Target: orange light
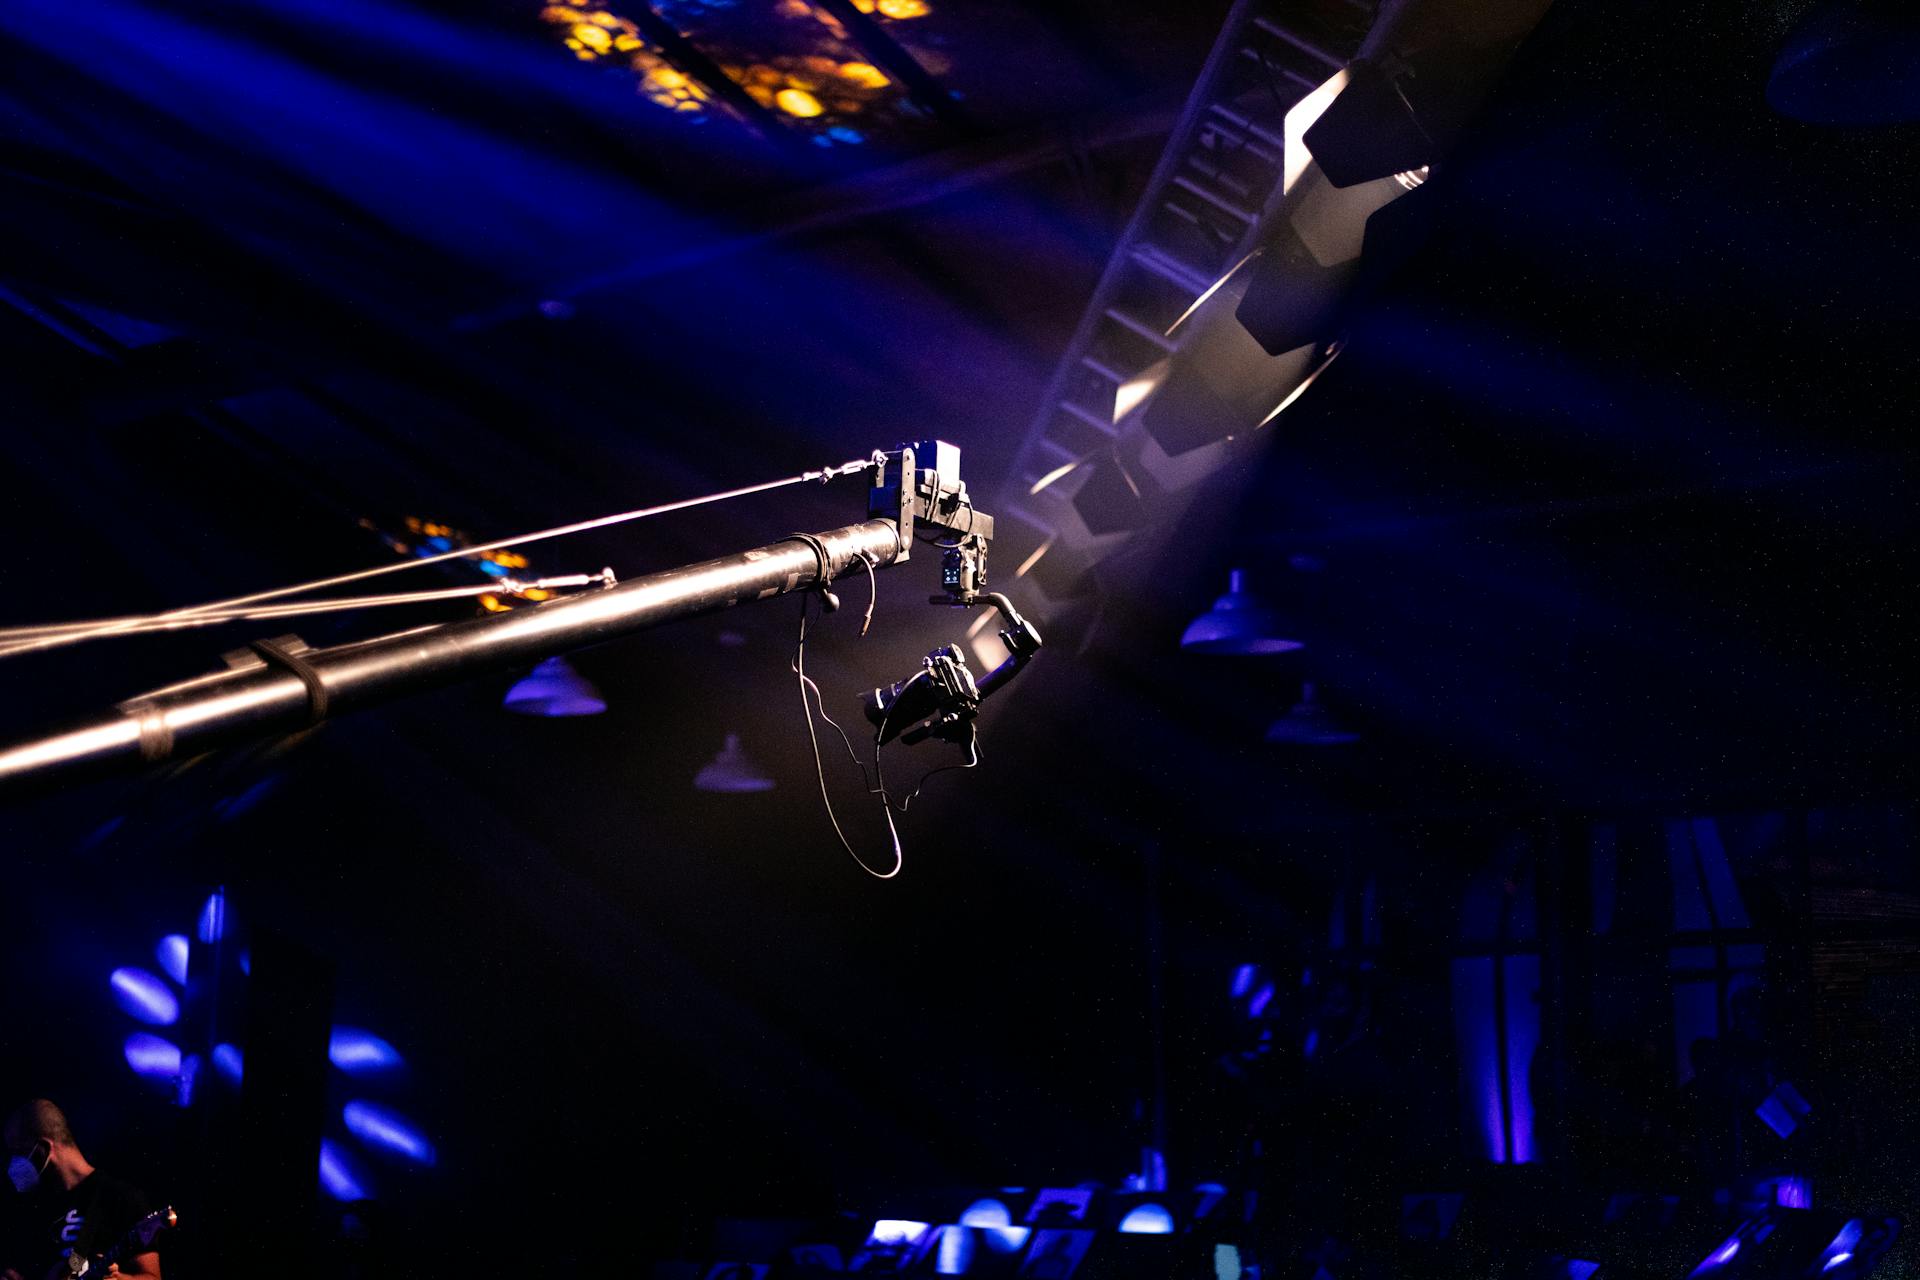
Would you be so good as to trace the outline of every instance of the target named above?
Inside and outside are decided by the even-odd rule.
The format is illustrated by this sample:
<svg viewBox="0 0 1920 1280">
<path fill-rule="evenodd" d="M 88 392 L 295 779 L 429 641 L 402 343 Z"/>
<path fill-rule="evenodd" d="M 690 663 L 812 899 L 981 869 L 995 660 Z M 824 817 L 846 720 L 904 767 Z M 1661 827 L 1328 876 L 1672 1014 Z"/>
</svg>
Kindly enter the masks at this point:
<svg viewBox="0 0 1920 1280">
<path fill-rule="evenodd" d="M 1029 491 L 1030 495 L 1036 495 L 1048 488 L 1071 473 L 1081 465 L 1080 459 L 1062 465 L 1049 472 L 1034 483 Z"/>
<path fill-rule="evenodd" d="M 586 47 L 602 53 L 610 49 L 612 44 L 612 38 L 605 29 L 590 23 L 578 23 L 571 28 L 572 35 Z"/>
<path fill-rule="evenodd" d="M 520 593 L 525 599 L 532 601 L 541 601 L 551 598 L 552 592 L 548 590 L 539 588 L 529 588 Z"/>
<path fill-rule="evenodd" d="M 798 118 L 812 118 L 822 114 L 823 108 L 818 99 L 804 89 L 788 88 L 779 91 L 774 98 L 775 104 L 782 110 Z"/>
<path fill-rule="evenodd" d="M 871 64 L 858 62 L 848 62 L 838 68 L 840 76 L 849 81 L 866 88 L 874 89 L 883 88 L 890 83 L 889 78 L 876 67 Z"/>
<path fill-rule="evenodd" d="M 888 18 L 899 20 L 911 19 L 926 16 L 930 11 L 930 6 L 923 0 L 878 0 L 877 7 L 879 13 Z"/>
<path fill-rule="evenodd" d="M 486 611 L 495 613 L 509 611 L 509 607 L 493 594 L 487 594 L 479 597 L 479 602 Z"/>
</svg>

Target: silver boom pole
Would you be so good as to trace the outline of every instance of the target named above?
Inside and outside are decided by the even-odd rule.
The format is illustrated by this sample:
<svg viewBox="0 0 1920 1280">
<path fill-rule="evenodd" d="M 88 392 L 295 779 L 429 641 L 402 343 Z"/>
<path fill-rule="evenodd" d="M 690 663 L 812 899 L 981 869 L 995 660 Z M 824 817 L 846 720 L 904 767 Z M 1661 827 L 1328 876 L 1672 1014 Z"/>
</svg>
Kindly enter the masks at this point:
<svg viewBox="0 0 1920 1280">
<path fill-rule="evenodd" d="M 813 587 L 821 581 L 823 547 L 829 578 L 839 578 L 865 558 L 877 569 L 902 559 L 902 527 L 891 519 L 874 519 L 823 533 L 783 540 L 742 553 L 640 577 L 616 586 L 492 615 L 324 649 L 279 648 L 248 665 L 154 691 L 58 732 L 0 749 L 0 797 L 292 732 L 327 718 L 465 679 L 526 666 L 546 657 L 630 635 L 664 623 Z"/>
</svg>

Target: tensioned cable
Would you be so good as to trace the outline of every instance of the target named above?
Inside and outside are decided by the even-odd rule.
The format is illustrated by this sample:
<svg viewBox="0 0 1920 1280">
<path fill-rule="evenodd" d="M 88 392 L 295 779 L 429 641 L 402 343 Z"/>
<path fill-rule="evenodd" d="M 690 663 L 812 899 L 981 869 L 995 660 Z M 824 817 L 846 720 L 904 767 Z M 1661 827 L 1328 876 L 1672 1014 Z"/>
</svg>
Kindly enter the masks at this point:
<svg viewBox="0 0 1920 1280">
<path fill-rule="evenodd" d="M 242 620 L 267 620 L 481 596 L 517 594 L 528 590 L 549 590 L 612 583 L 611 573 L 544 578 L 524 583 L 509 579 L 479 585 L 257 606 L 160 617 L 115 628 L 112 635 L 133 635 L 195 628 Z M 86 635 L 68 633 L 0 645 L 0 659 L 90 638 Z"/>
<path fill-rule="evenodd" d="M 0 656 L 96 638 L 156 629 L 161 622 L 229 611 L 261 602 L 353 583 L 380 576 L 615 525 L 748 496 L 798 484 L 826 481 L 882 465 L 881 452 L 867 457 L 766 482 L 582 521 L 326 578 L 147 615 L 133 615 L 79 622 L 0 628 Z M 27 641 L 47 641 L 26 646 Z"/>
</svg>

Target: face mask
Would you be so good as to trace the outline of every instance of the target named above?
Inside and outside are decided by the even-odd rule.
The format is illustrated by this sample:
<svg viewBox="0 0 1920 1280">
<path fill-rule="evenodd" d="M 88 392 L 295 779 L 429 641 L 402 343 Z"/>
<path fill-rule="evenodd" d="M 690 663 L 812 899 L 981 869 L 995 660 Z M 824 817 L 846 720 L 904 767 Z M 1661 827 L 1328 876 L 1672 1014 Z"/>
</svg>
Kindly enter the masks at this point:
<svg viewBox="0 0 1920 1280">
<path fill-rule="evenodd" d="M 8 1167 L 8 1175 L 17 1192 L 24 1194 L 30 1193 L 38 1187 L 44 1166 L 35 1164 L 29 1156 L 16 1156 L 10 1160 Z"/>
</svg>

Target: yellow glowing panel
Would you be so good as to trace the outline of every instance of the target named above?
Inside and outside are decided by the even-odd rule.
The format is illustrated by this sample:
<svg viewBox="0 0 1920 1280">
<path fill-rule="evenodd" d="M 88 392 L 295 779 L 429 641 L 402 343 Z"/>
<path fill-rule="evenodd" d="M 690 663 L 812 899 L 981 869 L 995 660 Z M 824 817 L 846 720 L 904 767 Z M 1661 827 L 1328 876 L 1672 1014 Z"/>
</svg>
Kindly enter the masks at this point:
<svg viewBox="0 0 1920 1280">
<path fill-rule="evenodd" d="M 889 78 L 876 67 L 868 63 L 850 62 L 840 66 L 838 70 L 841 77 L 859 86 L 871 89 L 878 89 L 887 86 L 890 82 Z"/>
<path fill-rule="evenodd" d="M 604 28 L 587 23 L 579 23 L 572 28 L 572 35 L 586 47 L 604 53 L 612 47 L 612 38 Z"/>
<path fill-rule="evenodd" d="M 923 0 L 878 0 L 877 5 L 878 12 L 885 17 L 897 20 L 913 19 L 925 16 L 930 12 L 930 6 Z"/>
<path fill-rule="evenodd" d="M 802 89 L 794 88 L 786 88 L 774 95 L 774 102 L 782 110 L 798 118 L 810 118 L 822 114 L 823 108 L 819 100 L 810 93 Z"/>
</svg>

